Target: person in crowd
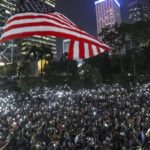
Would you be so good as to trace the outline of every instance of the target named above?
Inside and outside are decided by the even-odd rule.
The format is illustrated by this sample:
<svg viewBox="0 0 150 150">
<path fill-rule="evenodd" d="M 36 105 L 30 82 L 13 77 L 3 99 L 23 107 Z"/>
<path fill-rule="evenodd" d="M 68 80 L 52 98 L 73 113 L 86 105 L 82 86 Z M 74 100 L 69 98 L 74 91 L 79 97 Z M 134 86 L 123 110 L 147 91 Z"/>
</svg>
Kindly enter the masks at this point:
<svg viewBox="0 0 150 150">
<path fill-rule="evenodd" d="M 123 88 L 119 84 L 107 85 L 104 84 L 96 89 L 82 89 L 74 90 L 67 86 L 46 87 L 40 88 L 38 87 L 21 94 L 16 92 L 11 92 L 7 90 L 0 90 L 0 149 L 3 150 L 78 150 L 137 150 L 139 149 L 146 150 L 150 149 L 150 84 L 138 85 L 131 90 Z"/>
</svg>

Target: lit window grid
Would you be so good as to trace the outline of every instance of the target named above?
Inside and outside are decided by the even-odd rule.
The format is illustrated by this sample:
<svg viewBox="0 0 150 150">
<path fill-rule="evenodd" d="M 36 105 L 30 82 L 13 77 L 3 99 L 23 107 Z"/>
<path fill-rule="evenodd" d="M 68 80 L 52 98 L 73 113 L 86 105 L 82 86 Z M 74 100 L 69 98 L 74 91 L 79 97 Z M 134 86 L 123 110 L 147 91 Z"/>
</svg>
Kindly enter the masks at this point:
<svg viewBox="0 0 150 150">
<path fill-rule="evenodd" d="M 117 3 L 113 1 L 115 0 L 104 0 L 106 1 L 102 1 L 101 3 L 96 4 L 96 15 L 97 25 L 97 29 L 98 35 L 101 31 L 103 27 L 104 28 L 107 26 L 112 26 L 117 23 L 119 24 L 121 23 L 120 8 L 121 7 L 117 7 L 119 6 L 115 4 Z"/>
</svg>

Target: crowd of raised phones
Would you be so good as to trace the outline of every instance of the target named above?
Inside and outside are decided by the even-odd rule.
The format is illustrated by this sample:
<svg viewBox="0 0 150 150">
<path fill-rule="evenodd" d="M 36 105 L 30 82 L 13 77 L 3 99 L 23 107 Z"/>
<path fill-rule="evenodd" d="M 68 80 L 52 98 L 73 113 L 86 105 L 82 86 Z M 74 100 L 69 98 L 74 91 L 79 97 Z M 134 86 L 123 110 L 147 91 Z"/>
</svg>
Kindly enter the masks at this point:
<svg viewBox="0 0 150 150">
<path fill-rule="evenodd" d="M 0 90 L 0 149 L 3 150 L 140 150 L 138 149 L 146 150 L 150 150 L 150 84 L 139 84 L 136 86 L 127 90 L 118 84 L 112 85 L 103 85 L 94 89 L 84 89 L 72 90 L 68 85 L 62 86 L 37 88 L 31 89 L 27 92 L 23 93 L 19 93 L 6 90 Z"/>
</svg>

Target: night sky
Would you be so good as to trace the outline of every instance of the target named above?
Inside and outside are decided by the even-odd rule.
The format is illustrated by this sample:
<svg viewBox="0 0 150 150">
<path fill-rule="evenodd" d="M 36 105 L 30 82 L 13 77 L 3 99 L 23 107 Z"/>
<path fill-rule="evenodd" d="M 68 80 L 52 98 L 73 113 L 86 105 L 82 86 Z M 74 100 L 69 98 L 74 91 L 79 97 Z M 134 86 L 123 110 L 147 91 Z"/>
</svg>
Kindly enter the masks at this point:
<svg viewBox="0 0 150 150">
<path fill-rule="evenodd" d="M 97 0 L 56 0 L 56 11 L 57 11 L 63 14 L 71 20 L 78 26 L 85 31 L 89 33 L 94 36 L 96 36 L 96 19 L 95 4 L 93 3 Z M 63 42 L 59 41 L 57 43 L 57 48 L 60 52 L 60 49 L 62 49 L 62 43 Z M 123 20 L 125 17 L 125 8 L 121 9 L 123 13 Z M 125 0 L 117 0 L 122 4 L 120 5 L 124 6 L 123 1 Z"/>
</svg>

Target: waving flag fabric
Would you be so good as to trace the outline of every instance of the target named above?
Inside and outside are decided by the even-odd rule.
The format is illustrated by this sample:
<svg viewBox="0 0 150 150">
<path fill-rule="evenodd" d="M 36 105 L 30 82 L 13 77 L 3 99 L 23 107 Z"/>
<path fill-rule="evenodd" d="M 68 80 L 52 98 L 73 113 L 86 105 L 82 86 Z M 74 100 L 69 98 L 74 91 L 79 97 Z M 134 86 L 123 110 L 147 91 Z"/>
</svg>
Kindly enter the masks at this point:
<svg viewBox="0 0 150 150">
<path fill-rule="evenodd" d="M 84 31 L 78 28 L 75 24 L 62 14 L 55 12 L 53 13 L 25 12 L 23 13 L 19 13 L 14 15 L 10 18 L 8 20 L 4 29 L 4 31 L 1 37 L 0 42 L 4 42 L 9 40 L 23 38 L 36 35 L 45 36 L 55 36 L 57 37 L 71 39 L 71 40 L 68 53 L 68 58 L 70 59 L 83 58 L 87 58 L 95 56 L 105 51 L 111 50 L 110 49 L 110 47 L 95 38 Z"/>
</svg>

